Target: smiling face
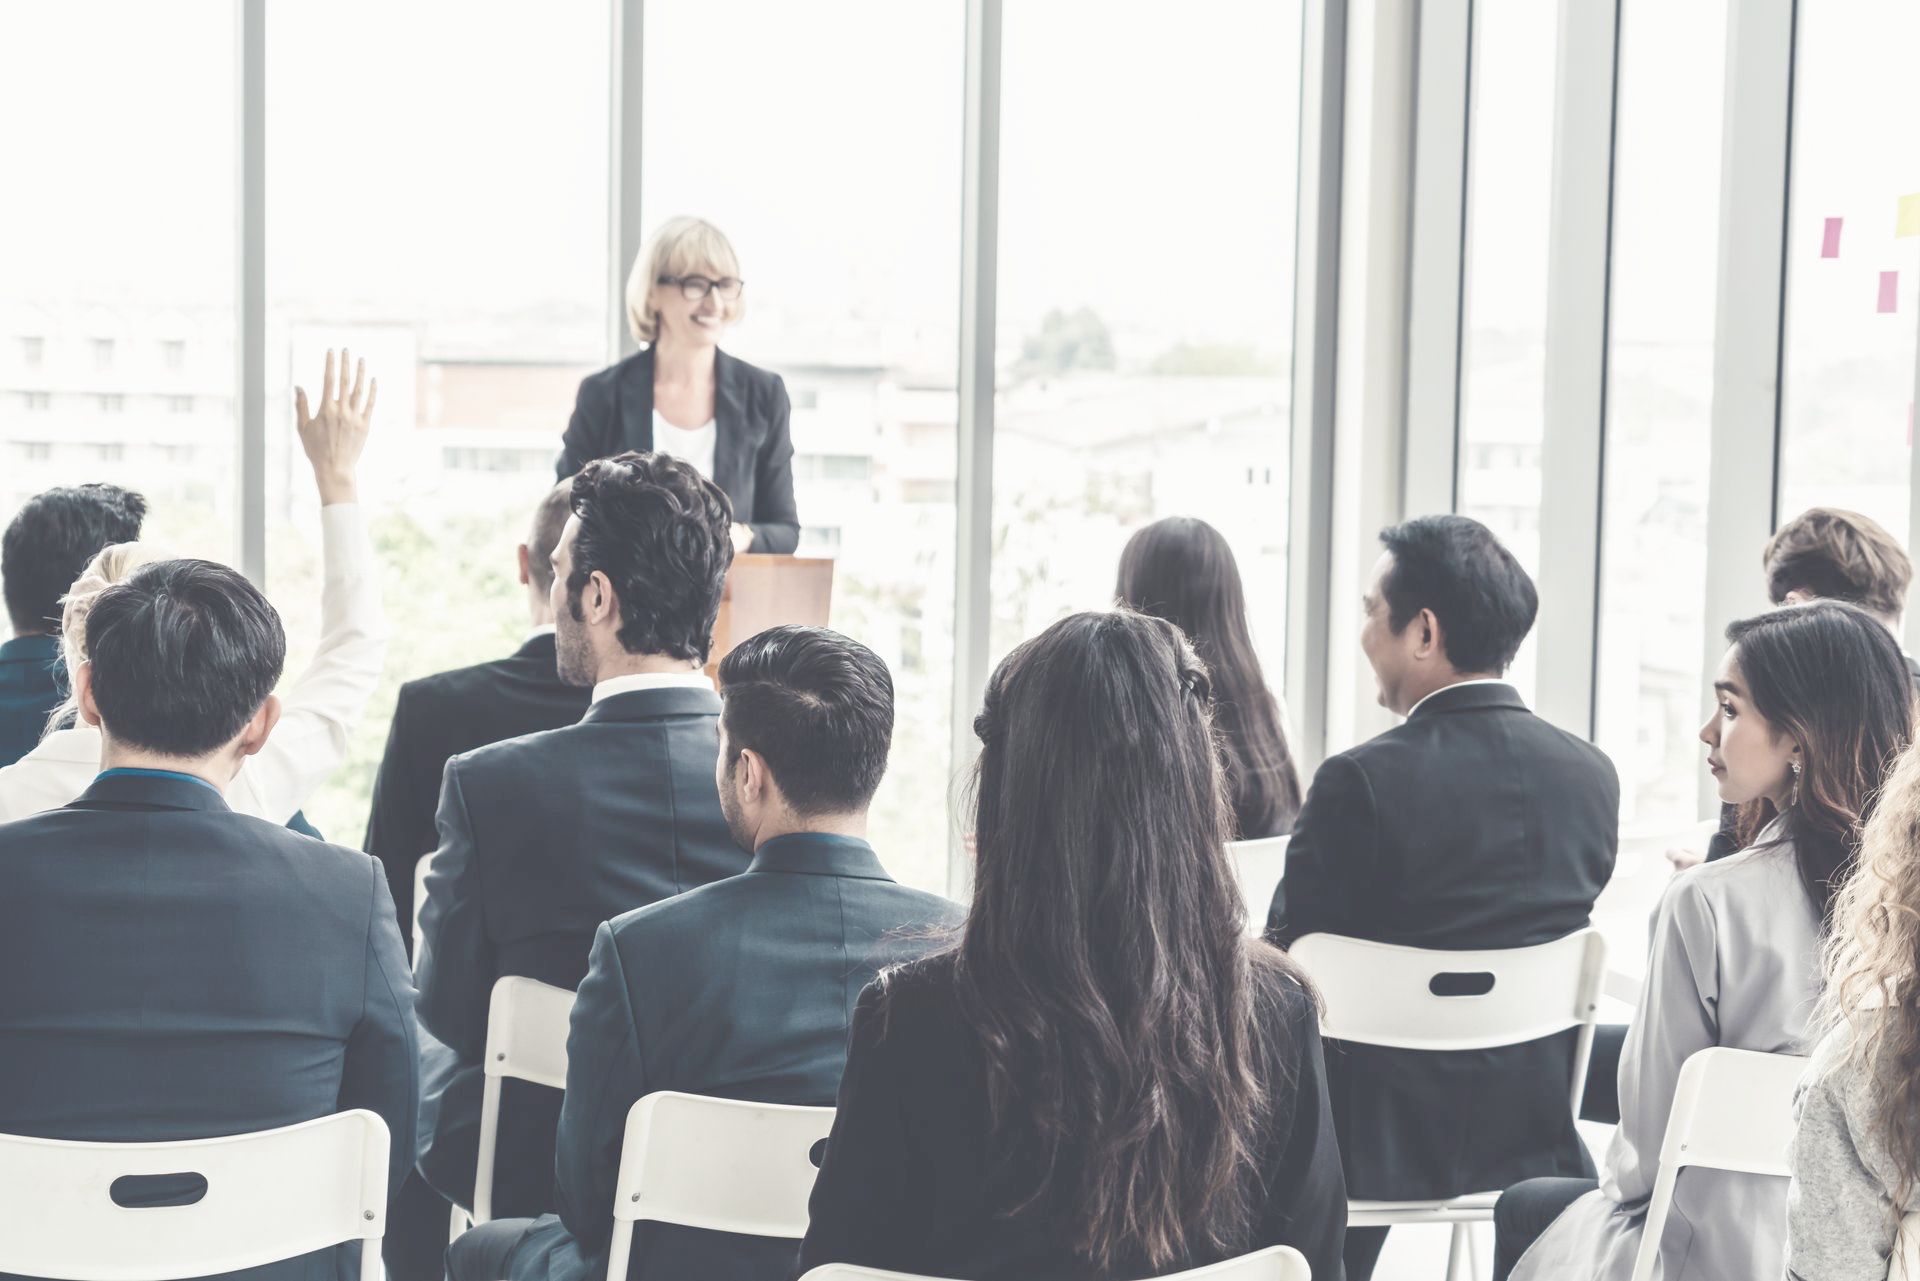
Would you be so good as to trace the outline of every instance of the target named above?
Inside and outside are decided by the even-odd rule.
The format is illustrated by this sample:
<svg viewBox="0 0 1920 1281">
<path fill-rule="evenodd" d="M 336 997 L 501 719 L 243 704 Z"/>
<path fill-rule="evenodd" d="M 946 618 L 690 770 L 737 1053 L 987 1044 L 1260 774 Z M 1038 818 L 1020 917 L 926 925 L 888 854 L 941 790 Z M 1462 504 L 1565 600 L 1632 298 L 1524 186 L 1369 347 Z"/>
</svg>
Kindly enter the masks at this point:
<svg viewBox="0 0 1920 1281">
<path fill-rule="evenodd" d="M 1738 805 L 1762 798 L 1771 801 L 1777 809 L 1785 809 L 1793 790 L 1792 764 L 1800 760 L 1800 745 L 1768 721 L 1755 707 L 1738 661 L 1738 645 L 1728 650 L 1715 679 L 1716 706 L 1698 735 L 1708 748 L 1708 763 L 1723 803 Z"/>
<path fill-rule="evenodd" d="M 717 346 L 724 332 L 737 316 L 738 300 L 729 301 L 722 297 L 719 289 L 709 288 L 701 299 L 688 299 L 680 285 L 654 283 L 649 296 L 649 307 L 656 316 L 660 337 L 669 343 L 691 346 Z M 697 276 L 713 282 L 729 279 L 732 274 L 710 264 L 673 275 L 685 277 Z"/>
</svg>

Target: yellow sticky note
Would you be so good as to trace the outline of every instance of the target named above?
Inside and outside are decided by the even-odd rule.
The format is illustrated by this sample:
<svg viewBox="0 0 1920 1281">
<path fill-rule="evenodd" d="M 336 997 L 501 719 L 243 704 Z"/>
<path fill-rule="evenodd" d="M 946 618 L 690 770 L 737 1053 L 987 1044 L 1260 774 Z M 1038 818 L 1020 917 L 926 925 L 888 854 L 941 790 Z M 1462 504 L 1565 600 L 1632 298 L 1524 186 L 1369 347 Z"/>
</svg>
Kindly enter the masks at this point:
<svg viewBox="0 0 1920 1281">
<path fill-rule="evenodd" d="M 1898 212 L 1896 238 L 1904 238 L 1920 236 L 1920 193 L 1913 193 L 1901 197 L 1898 204 Z"/>
</svg>

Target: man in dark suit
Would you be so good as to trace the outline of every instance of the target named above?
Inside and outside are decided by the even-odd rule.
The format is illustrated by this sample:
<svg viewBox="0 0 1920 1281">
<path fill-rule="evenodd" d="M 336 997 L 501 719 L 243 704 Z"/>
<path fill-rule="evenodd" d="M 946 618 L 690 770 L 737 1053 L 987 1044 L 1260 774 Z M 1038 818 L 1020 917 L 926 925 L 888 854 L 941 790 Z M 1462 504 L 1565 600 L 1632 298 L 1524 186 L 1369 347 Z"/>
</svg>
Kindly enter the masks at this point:
<svg viewBox="0 0 1920 1281">
<path fill-rule="evenodd" d="M 0 767 L 15 763 L 40 740 L 49 716 L 65 697 L 59 635 L 63 598 L 91 559 L 107 545 L 138 540 L 146 506 L 143 496 L 110 484 L 94 483 L 48 490 L 27 501 L 9 523 L 0 544 L 0 576 L 13 637 L 0 646 Z"/>
<path fill-rule="evenodd" d="M 279 619 L 264 597 L 237 572 L 205 561 L 175 560 L 151 564 L 94 599 L 88 622 L 89 663 L 74 674 L 80 715 L 102 732 L 102 772 L 74 803 L 0 827 L 0 1022 L 0 1132 L 82 1141 L 161 1141 L 223 1136 L 279 1127 L 357 1107 L 376 1111 L 391 1130 L 392 1187 L 413 1159 L 418 1055 L 411 980 L 384 879 L 366 854 L 319 843 L 227 808 L 220 792 L 274 729 L 285 642 Z M 245 1274 L 260 1279 L 358 1275 L 358 1247 L 325 1258 L 291 1261 Z M 188 1204 L 194 1196 L 178 1179 L 157 1175 L 131 1194 L 156 1206 Z"/>
<path fill-rule="evenodd" d="M 558 1151 L 559 1214 L 534 1221 L 499 1221 L 468 1234 L 448 1253 L 455 1278 L 581 1281 L 604 1276 L 626 1111 L 644 1094 L 666 1090 L 829 1107 L 838 1091 L 853 1004 L 879 967 L 923 953 L 941 928 L 959 923 L 958 904 L 893 882 L 865 838 L 868 806 L 885 770 L 894 720 L 893 688 L 886 665 L 869 649 L 825 628 L 771 628 L 734 649 L 721 664 L 720 801 L 734 840 L 755 854 L 746 874 L 623 915 L 600 927 L 574 1010 Z M 641 1224 L 630 1277 L 714 1281 L 784 1281 L 794 1267 L 795 1242 Z"/>
<path fill-rule="evenodd" d="M 1295 826 L 1267 928 L 1282 947 L 1311 932 L 1431 949 L 1503 949 L 1549 942 L 1586 926 L 1593 902 L 1611 874 L 1617 847 L 1618 783 L 1614 768 L 1598 748 L 1535 717 L 1502 676 L 1533 623 L 1538 603 L 1532 581 L 1490 531 L 1468 517 L 1436 515 L 1389 528 L 1368 594 L 1361 644 L 1377 677 L 1380 701 L 1406 722 L 1326 761 L 1317 772 Z M 1536 1175 L 1592 1176 L 1592 1168 L 1567 1108 L 1574 1042 L 1571 1034 L 1493 1051 L 1439 1054 L 1328 1042 L 1329 1089 L 1351 1196 L 1361 1199 L 1429 1199 L 1497 1189 Z M 1356 1229 L 1347 1236 L 1347 1275 L 1365 1281 L 1385 1240 L 1385 1229 Z"/>
<path fill-rule="evenodd" d="M 376 776 L 364 848 L 382 862 L 404 936 L 410 937 L 416 862 L 437 847 L 434 812 L 448 758 L 499 741 L 576 723 L 590 704 L 587 688 L 562 682 L 556 670 L 551 559 L 568 516 L 570 485 L 552 487 L 537 508 L 528 538 L 517 549 L 519 582 L 527 589 L 532 632 L 514 655 L 409 681 L 399 691 L 384 754 Z"/>
<path fill-rule="evenodd" d="M 720 702 L 703 668 L 732 553 L 727 498 L 688 464 L 662 454 L 628 454 L 589 463 L 571 483 L 571 513 L 552 559 L 558 672 L 569 683 L 592 687 L 592 703 L 580 723 L 476 749 L 447 762 L 437 818 L 439 837 L 422 914 L 422 949 L 416 960 L 426 1061 L 419 1170 L 434 1190 L 463 1206 L 472 1204 L 488 1002 L 496 979 L 515 974 L 573 990 L 585 974 L 595 930 L 613 916 L 745 870 L 747 859 L 729 837 L 713 778 Z M 553 1091 L 509 1081 L 503 1093 L 494 1202 L 500 1216 L 540 1214 L 553 1209 L 553 1145 L 560 1100 Z"/>
</svg>

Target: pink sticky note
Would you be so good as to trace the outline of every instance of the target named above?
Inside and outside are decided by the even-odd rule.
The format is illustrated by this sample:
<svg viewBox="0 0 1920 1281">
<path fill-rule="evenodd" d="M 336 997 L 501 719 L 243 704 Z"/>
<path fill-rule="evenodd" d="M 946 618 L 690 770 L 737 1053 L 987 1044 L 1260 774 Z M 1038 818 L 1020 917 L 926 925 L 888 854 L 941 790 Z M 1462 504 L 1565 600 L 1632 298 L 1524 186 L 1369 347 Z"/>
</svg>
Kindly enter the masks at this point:
<svg viewBox="0 0 1920 1281">
<path fill-rule="evenodd" d="M 1821 254 L 1822 258 L 1832 259 L 1840 257 L 1840 241 L 1843 221 L 1842 217 L 1827 217 L 1824 221 L 1824 230 L 1823 245 Z"/>
<path fill-rule="evenodd" d="M 1878 313 L 1896 313 L 1899 273 L 1895 271 L 1883 271 L 1879 273 Z"/>
</svg>

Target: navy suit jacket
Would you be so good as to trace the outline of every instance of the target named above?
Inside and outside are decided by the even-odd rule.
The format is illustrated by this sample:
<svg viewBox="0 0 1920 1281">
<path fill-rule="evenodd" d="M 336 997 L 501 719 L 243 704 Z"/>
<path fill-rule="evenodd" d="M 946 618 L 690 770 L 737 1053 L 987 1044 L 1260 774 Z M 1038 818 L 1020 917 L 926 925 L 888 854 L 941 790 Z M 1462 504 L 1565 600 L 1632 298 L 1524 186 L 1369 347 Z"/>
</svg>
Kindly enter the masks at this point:
<svg viewBox="0 0 1920 1281">
<path fill-rule="evenodd" d="M 159 1141 L 222 1136 L 283 1126 L 354 1108 L 369 1108 L 386 1120 L 393 1141 L 389 1189 L 394 1191 L 413 1160 L 418 1056 L 411 980 L 384 879 L 366 854 L 312 841 L 264 820 L 232 813 L 214 789 L 179 775 L 107 774 L 71 804 L 0 827 L 0 1133 L 85 1141 Z M 357 1245 L 240 1274 L 289 1281 L 357 1275 Z"/>
<path fill-rule="evenodd" d="M 452 758 L 446 767 L 437 822 L 441 841 L 428 879 L 417 968 L 425 1063 L 419 1166 L 428 1184 L 457 1204 L 470 1207 L 475 1170 L 486 1023 L 492 987 L 498 978 L 517 974 L 572 991 L 586 974 L 595 930 L 614 916 L 743 871 L 748 861 L 727 832 L 715 784 L 720 699 L 710 688 L 650 688 L 612 695 L 591 706 L 580 723 L 499 743 Z M 553 1209 L 553 1150 L 559 1093 L 516 1080 L 503 1084 L 494 1202 L 498 1217 L 541 1214 Z"/>
<path fill-rule="evenodd" d="M 797 546 L 799 526 L 793 488 L 789 395 L 780 376 L 721 352 L 716 352 L 714 483 L 732 500 L 735 521 L 751 525 L 756 537 L 749 551 L 757 553 L 792 553 Z M 628 451 L 653 451 L 653 353 L 648 348 L 582 380 L 556 465 L 557 479 L 566 480 L 590 461 Z"/>
<path fill-rule="evenodd" d="M 0 768 L 14 763 L 31 750 L 42 737 L 49 714 L 61 703 L 63 668 L 58 639 L 50 635 L 19 636 L 0 644 Z"/>
<path fill-rule="evenodd" d="M 415 864 L 437 846 L 435 812 L 446 762 L 455 755 L 496 742 L 577 723 L 589 705 L 590 690 L 561 682 L 556 672 L 556 639 L 549 632 L 531 637 L 509 657 L 414 679 L 401 686 L 375 784 L 363 847 L 384 865 L 403 936 L 411 938 Z"/>
<path fill-rule="evenodd" d="M 957 903 L 892 882 L 867 841 L 809 832 L 763 843 L 745 874 L 627 914 L 600 928 L 573 1013 L 566 1099 L 560 1122 L 558 1153 L 559 1215 L 535 1223 L 513 1258 L 514 1278 L 578 1281 L 604 1276 L 624 1122 L 630 1106 L 645 1094 L 668 1090 L 778 1103 L 831 1107 L 840 1085 L 852 1012 L 861 990 L 882 966 L 922 955 L 964 915 Z M 793 1270 L 798 1243 L 641 1223 L 628 1276 L 637 1280 L 783 1281 Z"/>
<path fill-rule="evenodd" d="M 1532 714 L 1511 685 L 1494 683 L 1443 688 L 1418 706 L 1404 723 L 1322 763 L 1296 821 L 1268 921 L 1270 937 L 1283 946 L 1319 931 L 1429 950 L 1506 949 L 1548 942 L 1587 926 L 1592 904 L 1612 873 L 1617 847 L 1618 784 L 1613 765 L 1596 747 Z M 1522 1046 L 1446 1054 L 1327 1042 L 1328 1084 L 1350 1195 L 1365 1199 L 1425 1199 L 1499 1189 L 1533 1176 L 1590 1176 L 1592 1167 L 1567 1106 L 1574 1036 L 1568 1033 Z"/>
</svg>

